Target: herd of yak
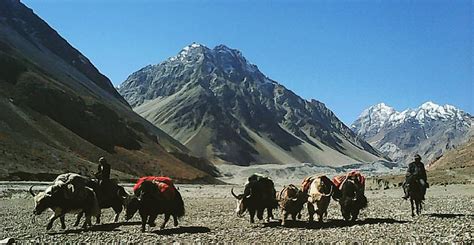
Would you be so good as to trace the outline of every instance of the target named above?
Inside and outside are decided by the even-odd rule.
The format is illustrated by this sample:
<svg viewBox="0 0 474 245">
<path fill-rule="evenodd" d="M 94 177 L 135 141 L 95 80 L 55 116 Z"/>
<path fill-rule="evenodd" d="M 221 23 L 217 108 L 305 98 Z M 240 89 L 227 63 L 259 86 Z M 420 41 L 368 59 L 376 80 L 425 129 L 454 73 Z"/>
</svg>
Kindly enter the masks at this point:
<svg viewBox="0 0 474 245">
<path fill-rule="evenodd" d="M 125 207 L 125 220 L 131 219 L 138 210 L 141 220 L 141 231 L 144 232 L 147 224 L 151 227 L 155 227 L 155 220 L 159 214 L 164 214 L 164 221 L 161 226 L 162 230 L 172 215 L 174 224 L 178 226 L 178 218 L 185 214 L 183 198 L 169 177 L 148 176 L 140 178 L 133 188 L 133 194 L 129 194 L 125 189 L 114 181 L 100 181 L 73 173 L 66 173 L 58 176 L 51 186 L 35 195 L 32 185 L 29 190 L 35 201 L 34 215 L 38 215 L 50 208 L 54 213 L 50 218 L 46 228 L 47 230 L 51 229 L 54 221 L 59 218 L 63 229 L 65 229 L 65 213 L 77 213 L 75 226 L 79 225 L 81 218 L 86 216 L 82 227 L 86 229 L 92 226 L 91 221 L 92 217 L 96 217 L 96 222 L 100 224 L 101 209 L 112 208 L 116 213 L 114 221 L 117 222 L 121 212 Z M 269 178 L 258 175 L 253 175 L 246 184 L 245 191 L 237 196 L 231 188 L 231 193 L 237 200 L 236 214 L 241 218 L 247 210 L 250 215 L 250 222 L 253 223 L 255 215 L 262 221 L 265 209 L 268 214 L 268 221 L 273 217 L 272 210 L 280 207 L 282 226 L 290 214 L 293 220 L 300 217 L 304 204 L 308 205 L 309 221 L 313 221 L 313 217 L 316 213 L 318 221 L 322 222 L 327 213 L 328 206 L 331 198 L 339 202 L 344 220 L 356 220 L 360 210 L 367 206 L 367 200 L 364 194 L 364 177 L 359 173 L 353 172 L 343 176 L 339 176 L 331 180 L 325 176 L 314 176 L 306 178 L 303 182 L 301 189 L 293 185 L 285 186 L 280 192 L 276 192 L 273 181 Z"/>
</svg>

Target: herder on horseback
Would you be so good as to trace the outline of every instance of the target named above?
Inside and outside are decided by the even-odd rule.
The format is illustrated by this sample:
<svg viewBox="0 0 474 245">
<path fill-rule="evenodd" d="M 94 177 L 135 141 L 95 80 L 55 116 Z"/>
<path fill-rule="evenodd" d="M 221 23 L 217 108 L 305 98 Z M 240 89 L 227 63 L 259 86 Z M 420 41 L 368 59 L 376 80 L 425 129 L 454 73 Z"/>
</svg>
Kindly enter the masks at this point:
<svg viewBox="0 0 474 245">
<path fill-rule="evenodd" d="M 409 194 L 410 191 L 412 186 L 417 184 L 421 186 L 422 193 L 421 194 L 423 200 L 426 192 L 426 190 L 429 186 L 428 182 L 427 181 L 427 177 L 424 165 L 421 161 L 421 157 L 419 154 L 415 154 L 414 158 L 414 162 L 410 163 L 407 170 L 405 182 L 403 184 L 404 195 L 403 199 L 407 199 L 410 197 Z"/>
</svg>

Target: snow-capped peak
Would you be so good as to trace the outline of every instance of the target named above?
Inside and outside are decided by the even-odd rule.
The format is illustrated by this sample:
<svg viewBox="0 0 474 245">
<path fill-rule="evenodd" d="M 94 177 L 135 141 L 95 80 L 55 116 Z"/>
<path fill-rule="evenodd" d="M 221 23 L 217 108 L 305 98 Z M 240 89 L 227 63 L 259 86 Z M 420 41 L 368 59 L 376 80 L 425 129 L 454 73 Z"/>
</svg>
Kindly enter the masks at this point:
<svg viewBox="0 0 474 245">
<path fill-rule="evenodd" d="M 208 50 L 208 48 L 204 45 L 194 42 L 192 44 L 188 45 L 181 49 L 181 51 L 176 56 L 172 57 L 168 60 L 173 61 L 179 60 L 180 61 L 184 61 L 187 59 L 186 58 L 194 56 L 204 50 Z"/>
<path fill-rule="evenodd" d="M 441 106 L 435 103 L 429 101 L 424 103 L 416 109 L 407 109 L 401 112 L 399 112 L 384 103 L 377 104 L 365 110 L 353 124 L 353 128 L 360 128 L 362 124 L 369 129 L 377 131 L 385 125 L 398 125 L 410 120 L 417 122 L 419 124 L 424 125 L 427 121 L 438 120 L 458 120 L 463 121 L 465 117 L 470 117 L 468 114 L 451 105 L 447 105 Z"/>
</svg>

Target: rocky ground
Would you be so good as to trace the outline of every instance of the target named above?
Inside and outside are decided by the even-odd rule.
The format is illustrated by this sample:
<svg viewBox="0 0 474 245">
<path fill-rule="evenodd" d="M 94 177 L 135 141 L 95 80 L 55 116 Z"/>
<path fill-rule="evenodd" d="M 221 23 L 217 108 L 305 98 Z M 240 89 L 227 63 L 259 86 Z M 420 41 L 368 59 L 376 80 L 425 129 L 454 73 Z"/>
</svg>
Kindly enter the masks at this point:
<svg viewBox="0 0 474 245">
<path fill-rule="evenodd" d="M 413 219 L 410 215 L 409 202 L 401 199 L 401 191 L 397 189 L 378 191 L 368 191 L 369 207 L 362 211 L 359 222 L 351 223 L 343 221 L 337 204 L 332 202 L 329 209 L 328 219 L 322 224 L 308 224 L 304 221 L 288 222 L 288 227 L 281 227 L 277 219 L 269 223 L 259 222 L 250 225 L 247 217 L 239 218 L 233 213 L 235 202 L 229 192 L 232 186 L 188 185 L 179 185 L 180 189 L 186 204 L 186 216 L 181 219 L 179 227 L 173 227 L 170 221 L 164 230 L 153 228 L 144 233 L 140 232 L 139 219 L 137 215 L 131 222 L 110 223 L 113 216 L 112 210 L 104 210 L 104 224 L 98 225 L 87 231 L 72 227 L 73 215 L 67 215 L 67 229 L 62 231 L 58 221 L 49 232 L 45 232 L 45 225 L 50 214 L 47 212 L 33 219 L 33 201 L 26 191 L 26 185 L 15 185 L 0 182 L 0 240 L 10 237 L 19 242 L 61 243 L 98 242 L 102 243 L 129 242 L 137 243 L 146 242 L 194 242 L 198 243 L 241 242 L 368 242 L 473 242 L 474 212 L 474 186 L 468 185 L 432 186 L 429 190 L 423 214 Z M 306 210 L 302 217 L 306 219 Z M 278 211 L 274 211 L 276 218 Z"/>
</svg>

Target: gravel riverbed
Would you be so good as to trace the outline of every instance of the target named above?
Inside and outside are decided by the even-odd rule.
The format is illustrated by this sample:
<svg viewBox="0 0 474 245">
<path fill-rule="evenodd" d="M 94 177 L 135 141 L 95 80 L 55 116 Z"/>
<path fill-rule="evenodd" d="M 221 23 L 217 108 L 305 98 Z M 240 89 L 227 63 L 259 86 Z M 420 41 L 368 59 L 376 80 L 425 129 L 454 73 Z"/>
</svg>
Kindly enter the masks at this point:
<svg viewBox="0 0 474 245">
<path fill-rule="evenodd" d="M 474 197 L 474 185 L 433 186 L 428 191 L 422 216 L 411 218 L 409 201 L 401 199 L 402 194 L 401 190 L 368 191 L 369 206 L 361 212 L 359 221 L 352 223 L 343 221 L 337 203 L 332 200 L 328 213 L 328 219 L 322 224 L 316 223 L 308 224 L 306 208 L 304 209 L 302 221 L 288 222 L 287 227 L 282 227 L 277 219 L 267 223 L 258 220 L 255 224 L 249 224 L 248 215 L 239 219 L 234 213 L 235 201 L 229 192 L 232 186 L 194 185 L 178 185 L 186 206 L 186 215 L 181 219 L 178 227 L 173 227 L 172 221 L 168 222 L 167 226 L 163 231 L 156 227 L 144 233 L 140 232 L 139 216 L 137 215 L 129 222 L 125 222 L 122 215 L 119 223 L 112 223 L 113 213 L 112 209 L 103 210 L 103 224 L 95 225 L 91 230 L 83 230 L 72 226 L 75 216 L 71 214 L 66 216 L 67 230 L 60 229 L 59 219 L 55 223 L 52 230 L 47 232 L 45 228 L 48 218 L 52 212 L 47 211 L 33 220 L 33 199 L 27 192 L 27 186 L 0 183 L 0 239 L 13 238 L 18 242 L 63 243 L 128 243 L 157 242 L 170 243 L 174 242 L 209 243 L 235 242 L 239 243 L 268 242 L 466 242 L 473 243 Z M 274 210 L 274 217 L 279 219 L 279 210 Z M 164 217 L 158 217 L 157 222 L 158 226 Z"/>
</svg>

